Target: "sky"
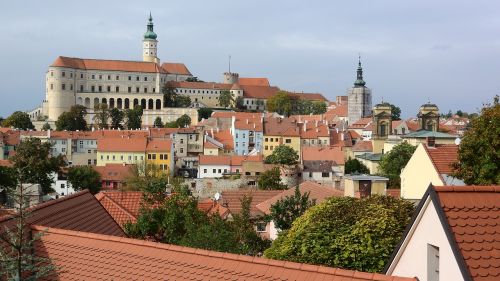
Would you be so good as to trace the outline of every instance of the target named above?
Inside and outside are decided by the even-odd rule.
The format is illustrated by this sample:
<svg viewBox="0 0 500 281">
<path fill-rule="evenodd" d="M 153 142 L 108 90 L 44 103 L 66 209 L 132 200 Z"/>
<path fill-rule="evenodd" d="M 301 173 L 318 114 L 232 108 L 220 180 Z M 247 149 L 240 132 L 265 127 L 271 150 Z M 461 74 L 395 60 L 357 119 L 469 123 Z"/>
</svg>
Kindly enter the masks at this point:
<svg viewBox="0 0 500 281">
<path fill-rule="evenodd" d="M 429 101 L 438 105 L 441 112 L 456 111 L 478 112 L 484 103 L 491 102 L 496 94 L 500 94 L 500 87 L 497 82 L 500 77 L 500 1 L 443 1 L 427 0 L 409 1 L 393 0 L 321 1 L 267 0 L 235 1 L 220 0 L 162 1 L 4 1 L 0 10 L 0 116 L 5 117 L 17 110 L 30 110 L 40 105 L 45 95 L 45 73 L 52 62 L 59 56 L 103 59 L 142 60 L 142 37 L 146 29 L 147 18 L 151 10 L 159 43 L 158 55 L 162 62 L 183 62 L 194 75 L 205 81 L 222 82 L 222 73 L 228 70 L 228 56 L 231 55 L 231 70 L 243 77 L 267 77 L 272 84 L 286 90 L 301 92 L 319 92 L 332 101 L 339 95 L 344 95 L 355 80 L 358 56 L 361 55 L 366 86 L 372 89 L 373 104 L 386 101 L 401 107 L 403 117 L 415 116 L 420 105 Z"/>
</svg>

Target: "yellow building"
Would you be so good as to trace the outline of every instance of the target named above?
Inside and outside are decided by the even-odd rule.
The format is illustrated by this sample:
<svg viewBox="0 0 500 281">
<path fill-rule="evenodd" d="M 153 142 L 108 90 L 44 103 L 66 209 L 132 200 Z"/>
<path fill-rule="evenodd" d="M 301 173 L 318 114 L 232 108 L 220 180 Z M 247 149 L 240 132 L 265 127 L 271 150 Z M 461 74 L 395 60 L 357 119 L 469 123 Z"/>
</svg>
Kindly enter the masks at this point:
<svg viewBox="0 0 500 281">
<path fill-rule="evenodd" d="M 276 147 L 280 145 L 284 145 L 288 146 L 292 148 L 296 151 L 299 156 L 299 162 L 300 160 L 301 142 L 299 128 L 297 125 L 295 120 L 287 118 L 268 118 L 264 120 L 264 130 L 263 153 L 264 157 L 271 155 Z"/>
<path fill-rule="evenodd" d="M 155 165 L 159 167 L 159 169 L 163 171 L 168 174 L 173 174 L 174 163 L 173 150 L 173 141 L 166 139 L 163 140 L 157 139 L 156 140 L 152 140 L 147 143 L 146 150 L 146 163 Z"/>
<path fill-rule="evenodd" d="M 97 149 L 97 166 L 104 166 L 107 164 L 134 164 L 143 163 L 145 160 L 145 154 L 147 143 L 147 139 L 142 137 L 133 138 L 104 138 L 98 140 Z"/>
<path fill-rule="evenodd" d="M 388 178 L 378 176 L 364 175 L 349 175 L 344 178 L 344 196 L 356 197 L 360 198 L 367 197 L 373 195 L 386 195 Z"/>
</svg>

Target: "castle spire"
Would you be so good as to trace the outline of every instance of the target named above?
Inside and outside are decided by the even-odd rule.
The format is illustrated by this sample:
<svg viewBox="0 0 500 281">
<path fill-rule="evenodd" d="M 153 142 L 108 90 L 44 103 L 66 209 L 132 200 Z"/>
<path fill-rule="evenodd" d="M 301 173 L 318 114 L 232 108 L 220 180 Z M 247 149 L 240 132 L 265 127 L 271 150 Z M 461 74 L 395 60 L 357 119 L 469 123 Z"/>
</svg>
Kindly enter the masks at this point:
<svg viewBox="0 0 500 281">
<path fill-rule="evenodd" d="M 358 58 L 357 79 L 354 84 L 356 88 L 357 87 L 364 87 L 366 83 L 363 79 L 363 71 L 360 58 L 360 54 L 358 57 Z"/>
<path fill-rule="evenodd" d="M 150 13 L 147 26 L 147 30 L 145 34 L 144 35 L 144 39 L 151 39 L 156 40 L 157 36 L 155 32 L 154 33 L 154 28 L 153 19 L 151 13 L 150 11 Z"/>
</svg>

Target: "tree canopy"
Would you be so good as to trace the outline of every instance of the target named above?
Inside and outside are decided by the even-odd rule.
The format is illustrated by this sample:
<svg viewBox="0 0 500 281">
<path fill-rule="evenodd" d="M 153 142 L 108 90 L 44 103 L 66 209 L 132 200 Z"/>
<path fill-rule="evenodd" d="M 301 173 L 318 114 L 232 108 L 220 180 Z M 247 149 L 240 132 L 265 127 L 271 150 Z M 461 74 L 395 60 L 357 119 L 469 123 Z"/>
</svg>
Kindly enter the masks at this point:
<svg viewBox="0 0 500 281">
<path fill-rule="evenodd" d="M 176 120 L 171 122 L 164 123 L 164 127 L 169 128 L 181 128 L 188 127 L 191 123 L 191 118 L 187 115 L 185 114 L 181 116 Z"/>
<path fill-rule="evenodd" d="M 165 84 L 162 89 L 163 97 L 163 101 L 164 107 L 187 107 L 191 106 L 191 100 L 189 96 L 185 95 L 181 95 L 176 92 L 176 89 L 174 85 L 170 81 L 166 83 Z"/>
<path fill-rule="evenodd" d="M 142 121 L 143 109 L 141 105 L 137 105 L 132 109 L 128 109 L 125 111 L 126 125 L 127 129 L 140 129 L 142 124 Z"/>
<path fill-rule="evenodd" d="M 230 107 L 235 103 L 235 99 L 233 94 L 228 90 L 222 90 L 221 92 L 220 90 L 219 101 L 219 105 L 222 107 L 226 108 Z"/>
<path fill-rule="evenodd" d="M 403 142 L 393 147 L 388 153 L 383 155 L 380 161 L 379 166 L 379 170 L 381 174 L 389 178 L 388 187 L 395 188 L 400 188 L 400 175 L 401 171 L 406 165 L 415 151 L 416 150 L 416 146 L 411 145 L 406 142 Z"/>
<path fill-rule="evenodd" d="M 271 210 L 270 218 L 274 223 L 277 229 L 280 229 L 281 231 L 290 229 L 293 222 L 305 212 L 305 211 L 316 204 L 314 199 L 309 200 L 309 192 L 301 193 L 298 185 L 297 185 L 293 196 L 287 196 L 284 198 L 279 200 L 271 206 L 270 210 Z"/>
<path fill-rule="evenodd" d="M 156 128 L 163 128 L 164 126 L 163 121 L 162 123 L 161 116 L 160 118 L 159 116 L 155 118 L 153 126 Z"/>
<path fill-rule="evenodd" d="M 93 167 L 89 166 L 75 166 L 69 168 L 67 179 L 75 191 L 79 191 L 87 189 L 93 194 L 95 194 L 99 192 L 101 188 L 101 182 L 100 175 Z"/>
<path fill-rule="evenodd" d="M 411 218 L 414 208 L 412 203 L 399 199 L 382 196 L 375 196 L 361 199 L 349 197 L 334 197 L 307 210 L 302 216 L 295 220 L 290 229 L 279 233 L 277 238 L 265 253 L 267 258 L 322 265 L 333 267 L 338 267 L 360 271 L 379 272 L 383 269 L 395 246 L 400 240 L 404 230 Z"/>
<path fill-rule="evenodd" d="M 297 152 L 291 147 L 284 145 L 278 145 L 274 150 L 271 155 L 267 156 L 265 160 L 266 163 L 271 164 L 290 165 L 294 165 L 298 163 L 299 156 Z"/>
<path fill-rule="evenodd" d="M 12 127 L 20 129 L 25 130 L 35 129 L 34 125 L 33 125 L 29 116 L 27 113 L 20 111 L 16 111 L 13 113 L 8 117 L 4 120 L 3 120 L 1 125 L 5 127 Z"/>
<path fill-rule="evenodd" d="M 281 180 L 280 171 L 279 167 L 276 167 L 272 168 L 265 171 L 260 174 L 257 181 L 258 187 L 259 189 L 266 190 L 283 190 L 287 188 L 287 186 L 281 183 Z"/>
<path fill-rule="evenodd" d="M 293 106 L 292 101 L 292 99 L 286 92 L 280 91 L 274 95 L 267 99 L 267 110 L 271 112 L 275 112 L 281 115 L 287 116 L 287 117 L 291 115 Z"/>
<path fill-rule="evenodd" d="M 111 119 L 110 129 L 123 129 L 123 127 L 122 123 L 124 119 L 125 113 L 117 108 L 113 108 L 109 110 L 109 116 Z"/>
<path fill-rule="evenodd" d="M 359 159 L 354 158 L 354 159 L 349 158 L 345 163 L 344 170 L 345 170 L 344 173 L 347 174 L 370 174 L 369 168 L 358 160 Z"/>
<path fill-rule="evenodd" d="M 109 108 L 108 110 L 108 105 L 105 103 L 97 103 L 99 104 L 95 104 L 94 110 L 94 114 L 93 118 L 94 126 L 98 128 L 99 129 L 108 129 L 108 122 L 110 115 Z"/>
<path fill-rule="evenodd" d="M 478 117 L 472 119 L 469 129 L 465 132 L 458 149 L 458 162 L 454 164 L 454 175 L 459 178 L 463 179 L 466 184 L 488 185 L 491 184 L 500 184 L 500 110 L 499 95 L 494 98 L 493 104 L 486 104 Z"/>
<path fill-rule="evenodd" d="M 64 112 L 59 116 L 57 121 L 55 122 L 56 126 L 56 130 L 61 131 L 65 130 L 70 131 L 75 131 L 77 130 L 82 131 L 87 130 L 87 123 L 85 119 L 87 112 L 86 107 L 80 105 L 76 105 L 71 107 L 70 111 Z"/>
<path fill-rule="evenodd" d="M 213 109 L 209 108 L 199 108 L 198 111 L 198 121 L 201 121 L 202 119 L 206 119 L 210 118 L 213 112 Z"/>
</svg>

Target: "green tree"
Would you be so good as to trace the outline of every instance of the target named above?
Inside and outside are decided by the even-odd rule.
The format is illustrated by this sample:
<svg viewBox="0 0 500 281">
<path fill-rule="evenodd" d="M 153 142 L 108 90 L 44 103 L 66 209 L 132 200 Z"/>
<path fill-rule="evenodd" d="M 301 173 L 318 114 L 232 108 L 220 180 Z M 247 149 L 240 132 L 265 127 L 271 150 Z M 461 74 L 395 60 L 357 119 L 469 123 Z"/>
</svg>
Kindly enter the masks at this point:
<svg viewBox="0 0 500 281">
<path fill-rule="evenodd" d="M 185 114 L 181 116 L 175 121 L 177 125 L 177 126 L 182 128 L 184 127 L 188 127 L 191 123 L 191 118 L 187 115 Z"/>
<path fill-rule="evenodd" d="M 281 183 L 280 171 L 279 167 L 274 167 L 274 168 L 266 170 L 259 175 L 257 182 L 259 189 L 266 190 L 282 190 L 287 189 L 287 186 Z"/>
<path fill-rule="evenodd" d="M 390 104 L 391 108 L 391 117 L 393 121 L 400 120 L 402 119 L 400 117 L 401 113 L 401 109 L 399 107 L 392 104 Z"/>
<path fill-rule="evenodd" d="M 488 104 L 483 107 L 478 117 L 472 119 L 469 129 L 465 132 L 458 149 L 458 162 L 454 164 L 454 175 L 459 178 L 464 180 L 465 184 L 487 185 L 494 184 L 500 184 L 500 111 L 499 95 L 494 98 L 493 104 Z"/>
<path fill-rule="evenodd" d="M 176 89 L 173 83 L 171 82 L 166 82 L 162 89 L 164 107 L 175 107 L 175 101 L 177 96 Z"/>
<path fill-rule="evenodd" d="M 349 197 L 334 197 L 307 210 L 302 216 L 296 219 L 289 230 L 280 232 L 277 238 L 270 247 L 265 253 L 266 258 L 285 260 L 296 262 L 316 264 L 362 271 L 379 272 L 383 269 L 395 246 L 400 240 L 405 228 L 410 221 L 414 208 L 411 202 L 384 196 L 375 196 L 361 199 Z"/>
<path fill-rule="evenodd" d="M 56 130 L 61 131 L 65 130 L 70 131 L 74 131 L 78 130 L 83 131 L 87 129 L 87 123 L 85 119 L 87 112 L 86 108 L 81 105 L 72 106 L 69 112 L 63 112 L 59 117 L 55 124 L 56 124 Z"/>
<path fill-rule="evenodd" d="M 14 168 L 2 166 L 0 166 L 0 191 L 4 189 L 8 190 L 16 187 L 17 185 L 17 172 Z"/>
<path fill-rule="evenodd" d="M 62 156 L 54 157 L 50 157 L 51 146 L 50 142 L 46 142 L 42 143 L 40 139 L 34 138 L 28 138 L 20 143 L 16 149 L 16 153 L 11 160 L 14 164 L 14 168 L 18 171 L 19 180 L 25 183 L 41 184 L 43 193 L 46 194 L 53 191 L 51 187 L 53 181 L 51 174 L 59 171 L 60 167 L 65 165 Z"/>
<path fill-rule="evenodd" d="M 57 269 L 52 263 L 51 259 L 38 256 L 34 254 L 34 243 L 44 235 L 44 232 L 32 233 L 28 221 L 31 214 L 29 210 L 29 204 L 30 192 L 24 188 L 20 181 L 18 188 L 9 191 L 10 197 L 13 201 L 16 212 L 13 226 L 0 230 L 0 279 L 12 281 L 35 280 L 49 280 L 55 277 Z"/>
<path fill-rule="evenodd" d="M 198 111 L 198 121 L 201 121 L 202 119 L 206 119 L 210 118 L 213 112 L 214 111 L 210 108 L 199 108 Z"/>
<path fill-rule="evenodd" d="M 362 163 L 357 159 L 353 159 L 349 158 L 345 163 L 344 170 L 345 168 L 345 174 L 370 174 L 370 172 L 367 166 Z"/>
<path fill-rule="evenodd" d="M 388 187 L 395 188 L 400 188 L 400 175 L 401 171 L 406 165 L 415 151 L 416 150 L 416 146 L 411 145 L 406 142 L 403 142 L 393 147 L 388 153 L 383 155 L 380 161 L 379 166 L 379 170 L 381 174 L 389 178 Z"/>
<path fill-rule="evenodd" d="M 236 96 L 235 102 L 235 106 L 238 110 L 242 111 L 247 109 L 245 105 L 244 104 L 244 98 L 242 96 L 238 96 L 237 98 Z M 259 105 L 259 103 L 256 104 Z"/>
<path fill-rule="evenodd" d="M 189 82 L 205 82 L 201 80 L 197 77 L 194 77 L 193 75 L 193 77 L 189 77 L 184 81 Z"/>
<path fill-rule="evenodd" d="M 266 157 L 265 162 L 269 164 L 290 165 L 296 165 L 298 162 L 299 156 L 297 152 L 291 147 L 284 145 L 278 145 L 274 150 L 272 154 Z"/>
<path fill-rule="evenodd" d="M 153 127 L 154 126 L 156 128 L 163 128 L 164 125 L 161 119 L 161 117 L 157 117 L 154 121 Z"/>
<path fill-rule="evenodd" d="M 15 112 L 2 122 L 2 126 L 7 127 L 13 127 L 15 128 L 24 130 L 35 129 L 33 124 L 32 123 L 28 114 L 24 112 L 20 111 L 15 111 Z"/>
<path fill-rule="evenodd" d="M 93 194 L 97 194 L 101 188 L 101 180 L 100 175 L 93 167 L 89 166 L 73 166 L 75 167 L 70 167 L 68 173 L 67 177 L 68 181 L 71 185 L 75 191 L 79 191 L 87 189 Z"/>
<path fill-rule="evenodd" d="M 47 131 L 52 129 L 51 128 L 50 124 L 46 122 L 43 126 L 42 129 L 43 131 Z"/>
<path fill-rule="evenodd" d="M 293 222 L 305 212 L 305 211 L 316 204 L 315 199 L 310 200 L 309 198 L 310 192 L 301 193 L 298 185 L 297 185 L 293 196 L 287 196 L 284 198 L 279 200 L 271 206 L 270 211 L 271 211 L 270 218 L 274 223 L 277 229 L 280 229 L 281 231 L 290 229 Z"/>
<path fill-rule="evenodd" d="M 267 99 L 267 110 L 271 112 L 275 112 L 281 115 L 287 116 L 291 116 L 293 107 L 292 99 L 286 92 L 280 91 L 274 95 Z"/>
<path fill-rule="evenodd" d="M 127 109 L 125 112 L 126 121 L 126 125 L 127 129 L 140 129 L 142 124 L 142 122 L 141 118 L 143 114 L 143 109 L 141 105 L 137 105 L 132 109 Z"/>
<path fill-rule="evenodd" d="M 327 109 L 326 103 L 325 102 L 317 101 L 312 103 L 312 113 L 316 115 L 318 115 L 326 113 Z"/>
<path fill-rule="evenodd" d="M 122 123 L 125 115 L 123 111 L 122 111 L 117 108 L 113 108 L 109 110 L 109 115 L 111 119 L 111 123 L 110 128 L 115 129 L 123 129 L 123 127 Z"/>
<path fill-rule="evenodd" d="M 219 105 L 222 107 L 226 108 L 230 107 L 234 104 L 235 100 L 234 95 L 228 90 L 222 90 L 221 92 L 220 90 L 219 101 Z"/>
<path fill-rule="evenodd" d="M 462 117 L 467 114 L 465 113 L 461 110 L 457 110 L 455 114 L 460 117 Z"/>
<path fill-rule="evenodd" d="M 94 112 L 93 121 L 95 126 L 99 129 L 108 129 L 108 122 L 110 115 L 109 108 L 108 110 L 108 105 L 105 103 L 97 103 L 94 108 Z"/>
<path fill-rule="evenodd" d="M 175 107 L 179 107 L 184 108 L 190 107 L 192 102 L 190 97 L 186 95 L 177 95 L 175 99 Z"/>
</svg>

